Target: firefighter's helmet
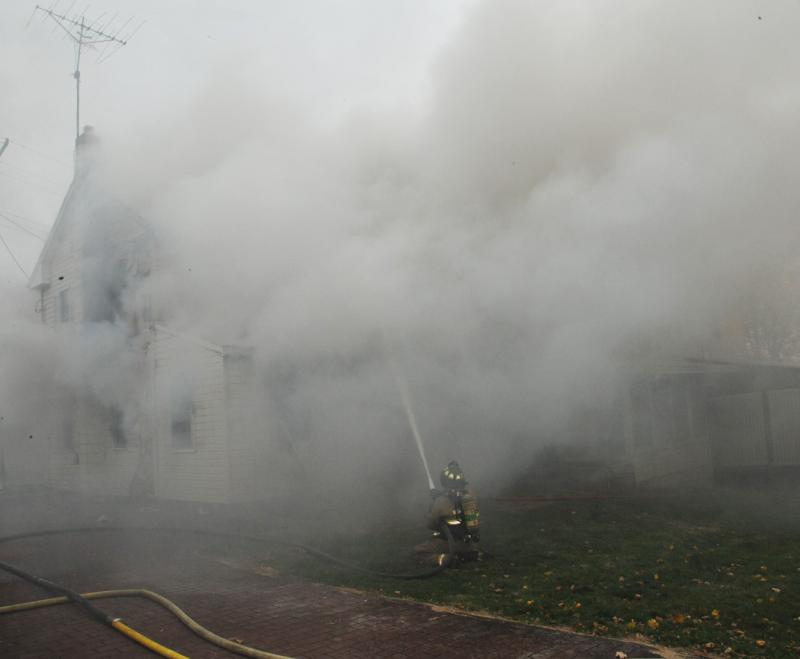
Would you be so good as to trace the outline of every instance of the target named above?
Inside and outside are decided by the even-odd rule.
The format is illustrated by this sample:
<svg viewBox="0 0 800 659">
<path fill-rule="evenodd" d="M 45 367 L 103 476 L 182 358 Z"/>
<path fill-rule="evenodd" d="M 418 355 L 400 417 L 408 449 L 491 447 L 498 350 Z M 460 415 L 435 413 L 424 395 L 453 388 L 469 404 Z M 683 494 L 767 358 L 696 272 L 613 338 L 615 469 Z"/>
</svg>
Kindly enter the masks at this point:
<svg viewBox="0 0 800 659">
<path fill-rule="evenodd" d="M 459 464 L 455 461 L 451 461 L 442 471 L 440 475 L 440 481 L 443 487 L 450 490 L 462 490 L 466 486 L 466 482 L 464 474 Z"/>
</svg>

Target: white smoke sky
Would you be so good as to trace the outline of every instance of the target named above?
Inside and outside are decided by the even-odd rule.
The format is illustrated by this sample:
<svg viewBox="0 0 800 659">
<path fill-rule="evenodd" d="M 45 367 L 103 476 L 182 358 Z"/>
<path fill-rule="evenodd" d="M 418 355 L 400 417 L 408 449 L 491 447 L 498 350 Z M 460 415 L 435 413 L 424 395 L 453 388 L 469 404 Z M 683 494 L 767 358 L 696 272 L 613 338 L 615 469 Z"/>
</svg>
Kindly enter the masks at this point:
<svg viewBox="0 0 800 659">
<path fill-rule="evenodd" d="M 314 2 L 309 0 L 285 1 L 238 0 L 222 3 L 212 1 L 100 0 L 87 5 L 60 0 L 54 11 L 85 14 L 103 25 L 117 14 L 109 32 L 129 21 L 123 36 L 146 21 L 127 46 L 99 64 L 100 50 L 86 50 L 82 59 L 81 124 L 94 124 L 103 134 L 127 132 L 136 121 L 157 124 L 166 111 L 204 90 L 213 97 L 213 87 L 247 67 L 255 79 L 247 82 L 296 100 L 324 121 L 334 121 L 346 110 L 363 103 L 393 107 L 399 102 L 415 105 L 425 93 L 428 61 L 443 44 L 469 1 L 456 0 L 374 3 L 361 0 Z M 34 224 L 34 231 L 41 235 L 52 222 L 71 175 L 75 117 L 74 51 L 67 37 L 28 0 L 5 0 L 0 5 L 0 138 L 9 137 L 14 141 L 0 160 L 0 211 Z M 41 242 L 1 220 L 0 227 L 25 270 L 32 270 Z M 22 277 L 10 258 L 0 258 L 0 276 L 15 283 Z M 206 128 L 218 132 L 224 125 Z"/>
<path fill-rule="evenodd" d="M 739 312 L 739 293 L 767 266 L 796 252 L 799 156 L 797 129 L 800 7 L 797 2 L 507 2 L 473 3 L 235 3 L 227 5 L 135 3 L 154 25 L 96 72 L 93 122 L 106 143 L 109 188 L 154 223 L 165 255 L 149 285 L 155 303 L 171 327 L 222 343 L 253 345 L 270 390 L 295 427 L 352 455 L 379 444 L 390 458 L 405 428 L 387 362 L 394 361 L 407 377 L 435 463 L 459 455 L 489 471 L 519 460 L 509 449 L 544 442 L 580 405 L 605 405 L 613 396 L 617 370 L 635 356 L 694 356 L 719 322 Z M 35 112 L 39 118 L 58 108 L 66 131 L 67 100 Z M 53 63 L 37 55 L 36 78 L 52 71 Z M 30 49 L 31 33 L 12 42 L 18 53 Z"/>
</svg>

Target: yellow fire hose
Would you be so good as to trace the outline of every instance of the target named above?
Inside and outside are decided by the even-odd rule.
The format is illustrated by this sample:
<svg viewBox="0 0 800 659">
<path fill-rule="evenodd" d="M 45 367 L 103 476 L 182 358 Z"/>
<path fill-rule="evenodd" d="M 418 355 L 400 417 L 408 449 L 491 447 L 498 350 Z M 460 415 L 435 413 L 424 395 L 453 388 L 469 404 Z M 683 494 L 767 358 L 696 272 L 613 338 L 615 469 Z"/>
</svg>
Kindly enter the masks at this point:
<svg viewBox="0 0 800 659">
<path fill-rule="evenodd" d="M 87 600 L 124 597 L 143 597 L 155 602 L 171 612 L 185 625 L 198 636 L 222 648 L 244 656 L 256 659 L 291 659 L 291 658 L 250 647 L 224 638 L 205 628 L 188 615 L 172 601 L 152 591 L 144 589 L 119 589 L 85 593 L 80 595 Z M 157 646 L 163 650 L 152 647 L 155 643 L 133 630 L 117 619 L 112 624 L 115 628 L 143 645 L 166 657 L 179 658 L 184 656 L 161 646 Z M 0 614 L 12 613 L 66 603 L 70 601 L 66 596 L 62 596 L 0 607 Z"/>
<path fill-rule="evenodd" d="M 172 659 L 189 659 L 188 657 L 170 649 L 156 642 L 124 624 L 120 619 L 116 619 L 111 622 L 112 627 L 142 646 L 162 656 Z M 67 601 L 67 598 L 63 598 Z"/>
<path fill-rule="evenodd" d="M 71 601 L 79 605 L 97 620 L 111 627 L 159 655 L 173 659 L 185 659 L 189 658 L 150 639 L 129 627 L 117 618 L 112 618 L 89 603 L 90 599 L 118 597 L 145 597 L 159 604 L 174 614 L 185 625 L 198 636 L 222 648 L 241 655 L 258 659 L 293 659 L 288 657 L 246 646 L 224 638 L 205 628 L 190 617 L 174 603 L 157 593 L 143 589 L 128 589 L 93 592 L 82 595 L 0 561 L 0 568 L 52 592 L 63 593 L 64 596 L 0 607 L 0 614 L 5 614 L 59 604 Z M 298 543 L 283 541 L 284 545 L 300 548 L 311 554 L 347 568 L 380 577 L 407 580 L 431 577 L 438 573 L 449 565 L 455 553 L 453 536 L 446 524 L 442 530 L 448 545 L 448 553 L 444 554 L 436 567 L 424 572 L 412 574 L 393 574 L 371 570 L 343 561 L 324 552 Z M 263 541 L 269 538 L 254 536 L 235 536 L 224 532 L 204 531 L 191 529 L 147 527 L 86 527 L 22 533 L 0 538 L 0 543 L 28 538 L 77 533 L 121 531 L 131 529 L 202 535 L 220 537 L 237 537 L 244 540 Z"/>
</svg>

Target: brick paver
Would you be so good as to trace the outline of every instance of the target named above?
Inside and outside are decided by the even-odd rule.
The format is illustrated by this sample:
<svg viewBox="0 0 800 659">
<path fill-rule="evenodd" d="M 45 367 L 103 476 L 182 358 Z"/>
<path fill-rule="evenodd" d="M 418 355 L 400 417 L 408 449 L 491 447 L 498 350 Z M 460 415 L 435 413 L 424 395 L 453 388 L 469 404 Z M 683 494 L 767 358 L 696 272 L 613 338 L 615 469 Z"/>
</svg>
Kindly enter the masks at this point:
<svg viewBox="0 0 800 659">
<path fill-rule="evenodd" d="M 260 576 L 253 571 L 253 563 L 221 540 L 182 539 L 159 532 L 113 533 L 22 540 L 0 546 L 0 558 L 79 591 L 134 587 L 150 588 L 173 600 L 199 622 L 219 634 L 266 650 L 299 658 L 435 658 L 610 659 L 620 650 L 632 657 L 656 657 L 660 655 L 635 644 L 490 619 L 445 612 L 423 605 L 319 585 L 287 576 Z M 95 622 L 72 604 L 0 616 L 0 656 L 20 658 L 154 656 L 110 629 Z M 197 638 L 170 613 L 150 601 L 139 599 L 97 600 L 97 606 L 162 643 L 191 657 L 222 657 L 235 656 Z M 0 572 L 0 603 L 5 604 L 46 597 L 40 589 Z"/>
</svg>

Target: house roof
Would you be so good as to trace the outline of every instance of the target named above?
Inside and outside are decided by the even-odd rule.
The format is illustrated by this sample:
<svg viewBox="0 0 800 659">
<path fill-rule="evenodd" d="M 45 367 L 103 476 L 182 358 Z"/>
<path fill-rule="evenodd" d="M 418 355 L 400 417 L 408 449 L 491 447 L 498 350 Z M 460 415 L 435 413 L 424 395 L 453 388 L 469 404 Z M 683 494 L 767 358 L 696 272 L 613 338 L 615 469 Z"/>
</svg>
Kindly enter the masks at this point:
<svg viewBox="0 0 800 659">
<path fill-rule="evenodd" d="M 39 288 L 48 285 L 43 266 L 57 246 L 59 237 L 65 225 L 71 217 L 70 210 L 82 193 L 84 193 L 93 178 L 91 174 L 93 170 L 91 152 L 94 147 L 95 141 L 78 145 L 78 150 L 76 154 L 75 173 L 58 211 L 56 218 L 38 258 L 28 284 L 30 288 Z M 105 195 L 121 208 L 126 218 L 131 219 L 138 224 L 140 229 L 149 232 L 151 227 L 138 213 L 105 191 Z"/>
<path fill-rule="evenodd" d="M 81 186 L 82 180 L 85 176 L 79 176 L 77 171 L 72 180 L 65 196 L 61 204 L 55 221 L 50 231 L 30 277 L 28 284 L 30 288 L 38 288 L 49 284 L 44 279 L 43 264 L 54 248 L 56 241 L 56 236 L 60 233 L 68 209 L 71 205 L 77 191 Z"/>
</svg>

